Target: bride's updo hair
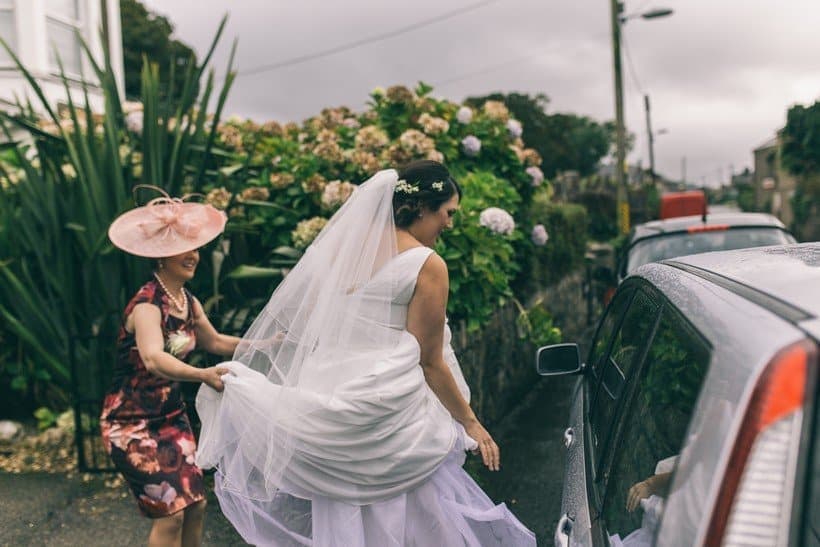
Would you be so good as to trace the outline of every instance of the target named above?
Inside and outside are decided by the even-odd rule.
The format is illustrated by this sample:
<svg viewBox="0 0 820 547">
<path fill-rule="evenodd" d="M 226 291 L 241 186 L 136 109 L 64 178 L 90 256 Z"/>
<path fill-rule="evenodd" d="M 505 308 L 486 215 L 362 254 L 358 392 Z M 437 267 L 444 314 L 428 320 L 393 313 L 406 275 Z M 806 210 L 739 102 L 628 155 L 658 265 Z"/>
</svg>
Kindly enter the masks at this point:
<svg viewBox="0 0 820 547">
<path fill-rule="evenodd" d="M 396 226 L 400 228 L 407 228 L 417 219 L 425 208 L 431 211 L 436 211 L 456 193 L 461 200 L 462 193 L 461 189 L 446 167 L 440 163 L 432 160 L 416 160 L 402 167 L 398 171 L 399 181 L 394 191 L 393 200 L 394 221 Z"/>
</svg>

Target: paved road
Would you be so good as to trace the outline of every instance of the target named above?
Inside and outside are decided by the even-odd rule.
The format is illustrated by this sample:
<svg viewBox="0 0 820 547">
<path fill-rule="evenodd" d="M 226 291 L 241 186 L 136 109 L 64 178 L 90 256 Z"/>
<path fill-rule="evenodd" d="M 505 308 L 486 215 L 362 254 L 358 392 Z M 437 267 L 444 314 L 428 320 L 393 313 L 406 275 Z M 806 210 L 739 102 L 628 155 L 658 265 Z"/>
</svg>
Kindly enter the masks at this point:
<svg viewBox="0 0 820 547">
<path fill-rule="evenodd" d="M 518 409 L 493 431 L 502 451 L 502 470 L 497 473 L 482 471 L 476 473 L 479 483 L 495 502 L 505 502 L 524 524 L 536 533 L 538 545 L 552 545 L 552 538 L 560 513 L 560 505 L 565 459 L 565 448 L 563 444 L 563 433 L 567 426 L 569 407 L 568 393 L 575 381 L 575 377 L 563 378 L 545 378 L 537 380 L 537 385 Z"/>
<path fill-rule="evenodd" d="M 77 475 L 0 473 L 0 546 L 46 546 L 119 547 L 145 545 L 150 522 L 140 517 L 125 486 L 110 488 L 105 483 L 113 477 L 96 475 L 87 480 Z M 572 379 L 536 379 L 536 386 L 518 409 L 492 430 L 502 449 L 502 472 L 492 473 L 480 470 L 477 459 L 467 461 L 479 481 L 493 500 L 506 502 L 520 519 L 537 534 L 539 545 L 549 545 L 560 507 L 561 479 L 564 463 L 564 449 L 561 441 L 567 418 L 567 393 Z M 245 544 L 221 514 L 211 492 L 203 545 L 224 547 Z"/>
<path fill-rule="evenodd" d="M 81 477 L 49 474 L 0 474 L 0 547 L 36 546 L 59 547 L 118 547 L 145 546 L 151 522 L 139 516 L 130 494 L 124 486 L 111 489 L 104 484 L 111 476 L 95 476 L 89 481 L 83 481 Z M 225 546 L 246 545 L 219 512 L 217 501 L 210 495 L 203 546 Z"/>
</svg>

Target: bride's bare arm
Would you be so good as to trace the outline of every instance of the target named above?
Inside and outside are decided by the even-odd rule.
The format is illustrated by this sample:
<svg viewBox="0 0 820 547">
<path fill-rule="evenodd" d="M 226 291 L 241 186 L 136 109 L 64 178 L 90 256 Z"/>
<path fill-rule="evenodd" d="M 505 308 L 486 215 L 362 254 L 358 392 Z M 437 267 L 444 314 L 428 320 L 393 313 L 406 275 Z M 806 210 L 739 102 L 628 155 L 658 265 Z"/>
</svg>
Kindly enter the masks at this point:
<svg viewBox="0 0 820 547">
<path fill-rule="evenodd" d="M 499 449 L 487 431 L 478 421 L 473 411 L 460 392 L 454 378 L 443 356 L 443 336 L 449 287 L 448 270 L 442 258 L 432 253 L 422 268 L 418 278 L 414 294 L 408 307 L 407 330 L 418 339 L 421 350 L 421 364 L 427 383 L 445 407 L 457 421 L 463 425 L 468 435 L 477 441 L 485 464 L 492 470 L 497 470 L 500 462 Z"/>
</svg>

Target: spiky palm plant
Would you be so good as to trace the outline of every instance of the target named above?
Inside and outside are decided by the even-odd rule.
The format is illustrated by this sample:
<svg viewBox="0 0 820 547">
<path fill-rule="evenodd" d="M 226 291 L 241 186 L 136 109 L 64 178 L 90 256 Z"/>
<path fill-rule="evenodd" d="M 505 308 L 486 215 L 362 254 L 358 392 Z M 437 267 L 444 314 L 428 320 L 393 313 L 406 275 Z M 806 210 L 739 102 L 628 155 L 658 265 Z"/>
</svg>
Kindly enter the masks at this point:
<svg viewBox="0 0 820 547">
<path fill-rule="evenodd" d="M 18 390 L 34 397 L 35 403 L 56 408 L 65 407 L 70 399 L 72 378 L 79 396 L 99 391 L 100 372 L 109 369 L 113 346 L 120 311 L 134 289 L 146 278 L 148 265 L 114 249 L 107 238 L 107 227 L 118 214 L 134 206 L 132 188 L 139 183 L 156 185 L 177 196 L 186 179 L 194 191 L 213 161 L 212 152 L 215 131 L 234 76 L 232 71 L 233 51 L 212 117 L 206 111 L 215 88 L 214 72 L 209 69 L 205 85 L 200 85 L 213 52 L 226 24 L 224 18 L 201 65 L 189 67 L 181 94 L 166 93 L 161 99 L 158 67 L 146 60 L 142 73 L 143 121 L 141 135 L 129 130 L 106 47 L 101 65 L 82 44 L 103 96 L 106 111 L 101 115 L 90 111 L 87 83 L 81 83 L 82 105 L 74 101 L 70 81 L 60 69 L 68 105 L 59 115 L 31 74 L 4 42 L 0 41 L 30 85 L 37 102 L 19 102 L 15 111 L 0 112 L 0 129 L 5 135 L 0 169 L 0 233 L 0 338 L 7 349 L 0 353 L 0 376 L 6 376 Z M 70 366 L 73 358 L 78 374 L 72 376 Z"/>
</svg>

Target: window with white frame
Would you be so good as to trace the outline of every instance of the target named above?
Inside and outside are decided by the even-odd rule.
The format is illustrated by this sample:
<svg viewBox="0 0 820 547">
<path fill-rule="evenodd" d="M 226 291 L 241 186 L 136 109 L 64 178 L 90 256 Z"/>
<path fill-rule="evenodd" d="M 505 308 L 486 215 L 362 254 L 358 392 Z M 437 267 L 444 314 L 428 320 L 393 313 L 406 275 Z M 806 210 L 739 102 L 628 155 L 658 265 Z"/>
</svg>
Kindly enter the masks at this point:
<svg viewBox="0 0 820 547">
<path fill-rule="evenodd" d="M 59 71 L 58 56 L 67 75 L 82 76 L 82 59 L 80 39 L 77 34 L 82 32 L 83 28 L 82 21 L 82 12 L 79 0 L 46 0 L 45 4 L 46 10 L 46 25 L 47 29 L 50 66 L 55 71 Z"/>
<path fill-rule="evenodd" d="M 14 0 L 0 0 L 0 36 L 8 45 L 15 53 L 17 49 L 17 34 L 14 7 Z M 0 46 L 0 67 L 7 67 L 12 65 L 12 60 L 6 49 Z"/>
</svg>

